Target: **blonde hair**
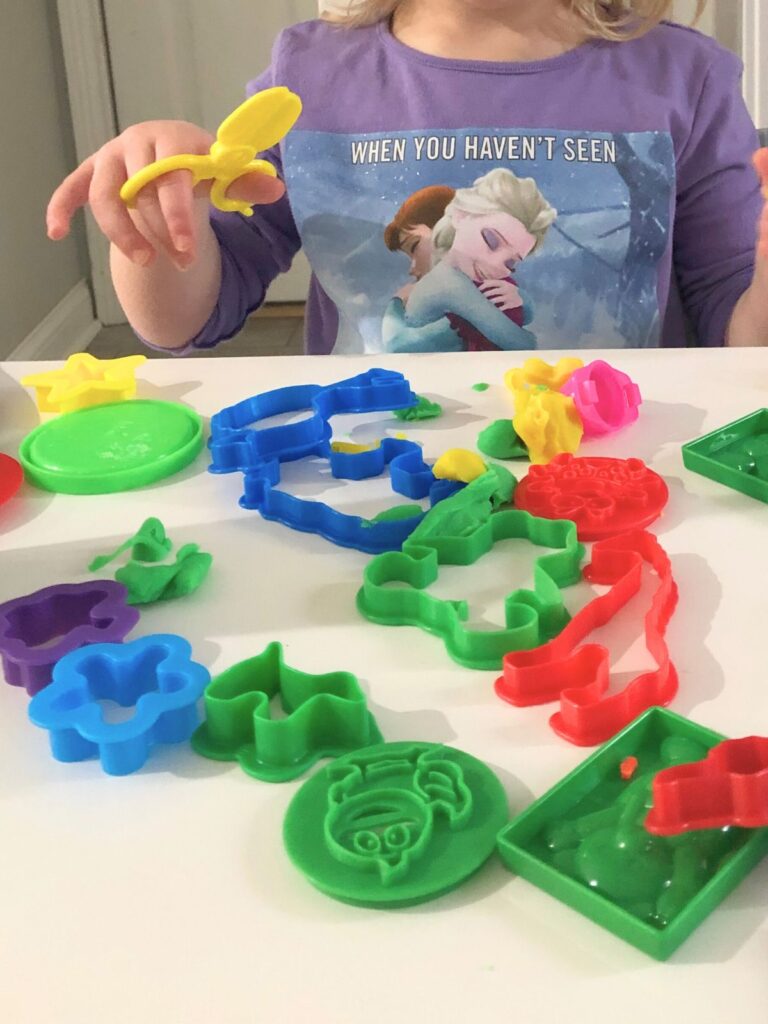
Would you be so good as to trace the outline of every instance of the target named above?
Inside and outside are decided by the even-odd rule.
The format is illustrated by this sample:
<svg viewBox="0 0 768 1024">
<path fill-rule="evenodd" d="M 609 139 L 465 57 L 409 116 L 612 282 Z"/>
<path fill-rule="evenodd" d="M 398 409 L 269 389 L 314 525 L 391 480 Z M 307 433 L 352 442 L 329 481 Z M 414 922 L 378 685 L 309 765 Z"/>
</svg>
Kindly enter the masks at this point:
<svg viewBox="0 0 768 1024">
<path fill-rule="evenodd" d="M 557 210 L 553 208 L 541 193 L 534 179 L 517 177 L 510 169 L 496 168 L 476 180 L 472 187 L 457 190 L 455 196 L 445 209 L 445 215 L 435 226 L 432 239 L 436 263 L 451 249 L 457 232 L 452 214 L 457 211 L 469 216 L 481 216 L 501 212 L 507 213 L 517 219 L 535 239 L 534 252 L 541 246 L 550 227 L 557 217 Z"/>
<path fill-rule="evenodd" d="M 568 0 L 572 10 L 580 19 L 589 37 L 620 41 L 636 37 L 652 29 L 671 14 L 674 0 Z M 348 27 L 363 27 L 388 19 L 393 15 L 402 0 L 342 0 L 337 0 L 335 12 L 325 17 Z M 694 24 L 699 20 L 709 0 L 698 0 Z"/>
</svg>

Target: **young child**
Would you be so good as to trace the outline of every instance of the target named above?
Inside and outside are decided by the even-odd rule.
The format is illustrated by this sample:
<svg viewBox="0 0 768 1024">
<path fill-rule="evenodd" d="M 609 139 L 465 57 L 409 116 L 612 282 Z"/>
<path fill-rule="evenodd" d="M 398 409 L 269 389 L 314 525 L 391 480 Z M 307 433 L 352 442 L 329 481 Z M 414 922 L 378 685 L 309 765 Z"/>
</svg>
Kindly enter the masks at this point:
<svg viewBox="0 0 768 1024">
<path fill-rule="evenodd" d="M 358 0 L 345 15 L 295 26 L 277 38 L 271 67 L 249 86 L 250 93 L 281 84 L 301 95 L 305 113 L 283 144 L 268 154 L 282 180 L 252 175 L 232 185 L 231 194 L 260 204 L 253 219 L 210 210 L 205 185 L 193 192 L 188 172 L 176 172 L 143 191 L 136 210 L 129 213 L 118 197 L 124 180 L 153 160 L 181 152 L 208 152 L 212 136 L 191 124 L 159 121 L 132 127 L 85 162 L 58 189 L 47 212 L 50 238 L 64 238 L 75 210 L 87 204 L 112 244 L 114 282 L 130 322 L 147 343 L 176 354 L 213 346 L 236 333 L 302 245 L 314 270 L 307 312 L 307 349 L 309 353 L 684 345 L 690 333 L 701 346 L 768 344 L 768 222 L 752 162 L 758 139 L 740 94 L 739 60 L 696 31 L 661 21 L 673 4 L 664 0 Z M 438 208 L 425 218 L 407 201 L 428 189 Z M 768 188 L 768 150 L 754 161 Z M 410 246 L 420 252 L 410 271 L 417 283 L 408 288 Z"/>
</svg>

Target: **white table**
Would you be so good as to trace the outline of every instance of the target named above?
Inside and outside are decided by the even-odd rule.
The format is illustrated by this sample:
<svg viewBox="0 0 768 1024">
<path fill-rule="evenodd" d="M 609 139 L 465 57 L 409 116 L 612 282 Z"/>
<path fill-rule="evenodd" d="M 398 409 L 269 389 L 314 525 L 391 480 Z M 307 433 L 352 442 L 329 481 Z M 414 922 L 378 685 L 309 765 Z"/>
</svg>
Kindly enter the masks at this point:
<svg viewBox="0 0 768 1024">
<path fill-rule="evenodd" d="M 666 965 L 660 965 L 493 862 L 462 889 L 435 902 L 397 913 L 354 909 L 328 899 L 309 886 L 282 853 L 281 826 L 287 804 L 300 783 L 269 785 L 250 779 L 238 767 L 200 759 L 187 747 L 161 750 L 136 776 L 107 778 L 95 762 L 67 766 L 51 760 L 46 734 L 27 723 L 24 691 L 0 685 L 0 1014 L 8 1024 L 204 1024 L 338 1024 L 556 1022 L 755 1022 L 768 1020 L 768 863 L 764 862 Z M 502 704 L 492 693 L 493 673 L 472 673 L 451 663 L 438 640 L 414 629 L 388 630 L 358 618 L 353 601 L 367 557 L 269 522 L 239 508 L 240 476 L 212 477 L 203 455 L 194 467 L 164 484 L 129 494 L 77 499 L 27 489 L 0 513 L 0 602 L 57 582 L 83 580 L 90 557 L 118 546 L 149 514 L 161 516 L 175 542 L 197 541 L 214 555 L 214 573 L 195 597 L 146 610 L 134 635 L 179 631 L 214 674 L 280 639 L 293 666 L 316 672 L 345 668 L 359 675 L 386 738 L 448 742 L 478 756 L 498 771 L 515 812 L 543 793 L 587 755 L 557 738 L 546 725 L 552 707 L 521 710 Z M 674 709 L 730 736 L 768 731 L 765 580 L 768 576 L 767 507 L 683 470 L 680 444 L 767 404 L 768 351 L 615 353 L 612 360 L 638 381 L 646 397 L 641 424 L 610 441 L 589 443 L 584 452 L 643 458 L 670 481 L 671 501 L 656 529 L 672 558 L 682 598 L 668 635 L 682 684 Z M 416 391 L 447 400 L 443 420 L 404 426 L 384 414 L 356 419 L 355 439 L 402 431 L 424 442 L 428 458 L 454 446 L 473 446 L 480 428 L 511 408 L 501 379 L 514 360 L 496 354 L 476 357 L 436 356 L 376 360 L 407 373 Z M 152 361 L 141 370 L 141 395 L 185 400 L 206 416 L 252 393 L 297 382 L 333 382 L 370 366 L 362 359 Z M 510 550 L 472 573 L 448 571 L 440 595 L 471 596 L 497 614 L 504 591 L 529 579 L 530 557 L 509 569 Z M 31 398 L 16 382 L 32 367 L 11 363 L 0 370 L 0 449 L 11 453 L 38 418 Z M 387 487 L 378 483 L 327 486 L 327 499 L 368 514 L 385 506 Z M 636 671 L 636 616 L 606 640 L 621 653 L 620 672 Z M 314 474 L 295 466 L 287 480 L 307 496 L 320 496 Z M 349 437 L 351 423 L 339 420 L 336 436 Z M 493 384 L 483 395 L 470 388 L 482 380 Z"/>
</svg>

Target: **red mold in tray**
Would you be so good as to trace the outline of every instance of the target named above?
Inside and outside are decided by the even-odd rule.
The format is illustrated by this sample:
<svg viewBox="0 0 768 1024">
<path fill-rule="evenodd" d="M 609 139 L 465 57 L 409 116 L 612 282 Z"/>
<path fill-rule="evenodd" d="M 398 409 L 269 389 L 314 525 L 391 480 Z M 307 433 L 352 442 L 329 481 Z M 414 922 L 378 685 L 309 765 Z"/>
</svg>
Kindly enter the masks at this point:
<svg viewBox="0 0 768 1024">
<path fill-rule="evenodd" d="M 743 739 L 725 741 L 712 749 L 704 760 L 663 770 L 656 775 L 653 784 L 653 806 L 646 819 L 646 829 L 654 835 L 669 836 L 695 830 L 723 828 L 729 826 L 756 828 L 768 826 L 768 738 L 751 736 Z"/>
</svg>

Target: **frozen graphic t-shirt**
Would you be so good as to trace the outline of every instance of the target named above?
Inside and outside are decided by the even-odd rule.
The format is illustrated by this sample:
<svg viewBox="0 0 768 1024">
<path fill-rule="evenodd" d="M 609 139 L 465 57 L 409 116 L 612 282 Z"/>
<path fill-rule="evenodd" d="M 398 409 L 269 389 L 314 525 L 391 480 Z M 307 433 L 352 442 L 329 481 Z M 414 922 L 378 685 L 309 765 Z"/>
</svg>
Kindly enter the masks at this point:
<svg viewBox="0 0 768 1024">
<path fill-rule="evenodd" d="M 314 270 L 307 315 L 307 350 L 313 354 L 642 347 L 685 344 L 691 330 L 698 345 L 721 345 L 735 304 L 751 280 L 761 196 L 750 160 L 758 140 L 739 91 L 741 67 L 736 58 L 699 33 L 668 24 L 627 43 L 590 42 L 556 59 L 522 64 L 453 61 L 432 57 L 399 44 L 386 25 L 352 31 L 312 21 L 280 36 L 270 70 L 251 85 L 251 91 L 284 84 L 303 97 L 304 114 L 283 145 L 268 154 L 287 184 L 287 197 L 251 217 L 214 213 L 212 221 L 223 251 L 223 280 L 219 303 L 209 323 L 189 347 L 209 347 L 236 332 L 301 246 Z"/>
</svg>

